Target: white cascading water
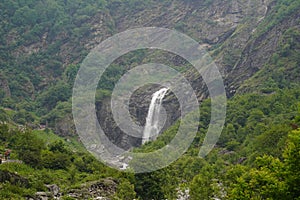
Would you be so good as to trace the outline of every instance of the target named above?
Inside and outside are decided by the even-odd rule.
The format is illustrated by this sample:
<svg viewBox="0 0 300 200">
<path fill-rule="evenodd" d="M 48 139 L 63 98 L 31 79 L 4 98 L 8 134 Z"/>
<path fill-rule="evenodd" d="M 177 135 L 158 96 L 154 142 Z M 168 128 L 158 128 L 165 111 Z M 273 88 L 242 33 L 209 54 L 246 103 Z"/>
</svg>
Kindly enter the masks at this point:
<svg viewBox="0 0 300 200">
<path fill-rule="evenodd" d="M 157 136 L 160 130 L 159 124 L 160 120 L 160 113 L 162 101 L 165 95 L 168 90 L 168 88 L 163 88 L 153 94 L 152 97 L 148 112 L 146 120 L 146 122 L 143 134 L 142 143 L 143 144 L 149 141 L 150 141 L 153 136 Z"/>
</svg>

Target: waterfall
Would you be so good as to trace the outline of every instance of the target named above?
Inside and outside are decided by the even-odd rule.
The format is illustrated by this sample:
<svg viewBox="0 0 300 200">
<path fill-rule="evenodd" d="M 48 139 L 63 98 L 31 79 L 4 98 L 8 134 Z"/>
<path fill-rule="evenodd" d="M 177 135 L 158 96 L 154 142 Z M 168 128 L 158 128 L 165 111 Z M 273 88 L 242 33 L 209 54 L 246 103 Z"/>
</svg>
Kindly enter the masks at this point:
<svg viewBox="0 0 300 200">
<path fill-rule="evenodd" d="M 150 141 L 152 137 L 158 135 L 159 131 L 160 131 L 161 127 L 159 127 L 160 117 L 160 113 L 162 101 L 165 95 L 168 90 L 168 88 L 163 88 L 153 94 L 152 97 L 148 112 L 146 120 L 146 122 L 143 134 L 142 143 L 143 144 L 146 142 Z"/>
</svg>

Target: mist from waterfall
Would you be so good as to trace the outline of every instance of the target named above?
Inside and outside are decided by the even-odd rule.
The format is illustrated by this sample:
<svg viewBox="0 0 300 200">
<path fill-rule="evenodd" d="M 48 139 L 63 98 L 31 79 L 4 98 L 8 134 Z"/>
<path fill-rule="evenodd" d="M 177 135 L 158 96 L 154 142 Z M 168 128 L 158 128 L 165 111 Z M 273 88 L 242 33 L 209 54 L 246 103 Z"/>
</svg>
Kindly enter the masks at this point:
<svg viewBox="0 0 300 200">
<path fill-rule="evenodd" d="M 168 88 L 162 88 L 153 94 L 152 97 L 148 112 L 146 120 L 146 122 L 143 134 L 142 144 L 143 144 L 155 138 L 158 134 L 161 128 L 159 125 L 161 119 L 160 118 L 160 114 L 162 103 L 162 101 L 165 95 L 168 90 Z"/>
</svg>

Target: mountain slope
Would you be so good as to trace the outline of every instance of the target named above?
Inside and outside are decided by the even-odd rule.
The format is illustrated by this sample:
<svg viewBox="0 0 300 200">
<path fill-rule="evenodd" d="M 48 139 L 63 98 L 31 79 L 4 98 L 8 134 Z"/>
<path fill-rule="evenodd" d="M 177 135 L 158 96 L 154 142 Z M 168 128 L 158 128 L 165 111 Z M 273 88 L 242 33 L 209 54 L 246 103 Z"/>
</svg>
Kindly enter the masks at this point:
<svg viewBox="0 0 300 200">
<path fill-rule="evenodd" d="M 2 152 L 8 148 L 13 149 L 12 158 L 22 160 L 23 163 L 6 163 L 0 166 L 0 198 L 9 199 L 36 197 L 36 192 L 40 191 L 47 192 L 47 184 L 57 184 L 62 190 L 65 199 L 95 198 L 101 194 L 109 199 L 179 199 L 179 195 L 194 199 L 299 199 L 299 144 L 300 110 L 299 106 L 300 60 L 300 2 L 296 0 L 207 0 L 200 1 L 186 0 L 144 0 L 73 0 L 55 1 L 47 0 L 17 1 L 0 2 L 0 147 Z M 141 142 L 139 138 L 129 137 L 116 126 L 111 113 L 110 96 L 115 84 L 125 72 L 137 65 L 153 62 L 163 63 L 179 71 L 191 84 L 201 104 L 201 113 L 198 133 L 190 148 L 183 156 L 166 168 L 146 174 L 135 174 L 118 172 L 103 165 L 85 151 L 77 138 L 72 116 L 71 100 L 73 83 L 81 63 L 91 50 L 108 37 L 131 28 L 153 26 L 175 29 L 191 37 L 209 52 L 216 63 L 224 79 L 228 100 L 228 109 L 225 127 L 219 140 L 212 152 L 204 159 L 197 157 L 210 120 L 210 102 L 207 88 L 199 74 L 195 72 L 187 61 L 171 53 L 151 49 L 131 52 L 115 60 L 104 75 L 99 84 L 96 95 L 97 115 L 103 128 L 112 141 L 120 147 L 128 149 L 140 146 Z M 162 103 L 168 116 L 163 132 L 156 141 L 148 143 L 132 151 L 150 152 L 167 145 L 176 133 L 179 123 L 180 107 L 173 92 L 169 92 Z M 130 113 L 136 122 L 144 125 L 152 94 L 160 87 L 156 85 L 147 85 L 134 92 L 130 100 Z M 52 134 L 50 128 L 58 135 L 66 137 L 64 139 Z"/>
</svg>

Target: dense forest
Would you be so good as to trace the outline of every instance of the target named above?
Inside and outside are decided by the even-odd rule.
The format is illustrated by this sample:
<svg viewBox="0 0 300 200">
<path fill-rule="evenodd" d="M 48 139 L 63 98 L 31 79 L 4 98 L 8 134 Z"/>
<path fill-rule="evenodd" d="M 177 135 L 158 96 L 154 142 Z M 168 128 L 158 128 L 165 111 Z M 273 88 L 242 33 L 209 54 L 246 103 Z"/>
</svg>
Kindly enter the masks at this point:
<svg viewBox="0 0 300 200">
<path fill-rule="evenodd" d="M 231 0 L 208 0 L 200 1 L 182 0 L 166 0 L 162 1 L 152 0 L 139 1 L 135 0 L 53 0 L 13 0 L 0 3 L 0 153 L 3 157 L 0 166 L 0 199 L 117 199 L 122 200 L 143 199 L 148 200 L 177 199 L 181 200 L 218 199 L 275 199 L 300 200 L 300 13 L 300 1 L 294 0 L 261 1 Z M 200 89 L 196 92 L 200 103 L 200 117 L 197 135 L 188 150 L 177 160 L 165 168 L 149 173 L 135 174 L 130 170 L 120 171 L 109 167 L 98 160 L 85 148 L 76 132 L 72 114 L 72 88 L 82 61 L 97 44 L 111 36 L 127 29 L 147 26 L 165 27 L 185 33 L 204 46 L 219 67 L 223 77 L 228 98 L 226 120 L 221 136 L 211 152 L 204 158 L 197 156 L 210 122 L 211 112 L 211 100 L 200 78 L 190 70 L 190 65 L 174 55 L 157 50 L 141 50 L 128 53 L 112 63 L 104 74 L 98 85 L 95 98 L 99 117 L 106 111 L 102 108 L 109 100 L 114 86 L 124 73 L 137 65 L 154 61 L 160 61 L 183 73 L 193 83 L 192 87 Z M 148 142 L 143 145 L 132 145 L 131 152 L 152 152 L 167 145 L 175 135 L 180 124 L 180 118 L 175 118 L 154 141 Z M 4 154 L 7 150 L 11 151 L 9 159 L 4 159 Z M 141 94 L 136 100 L 145 99 Z M 145 110 L 139 115 L 145 117 Z M 115 131 L 109 125 L 107 130 Z"/>
</svg>

